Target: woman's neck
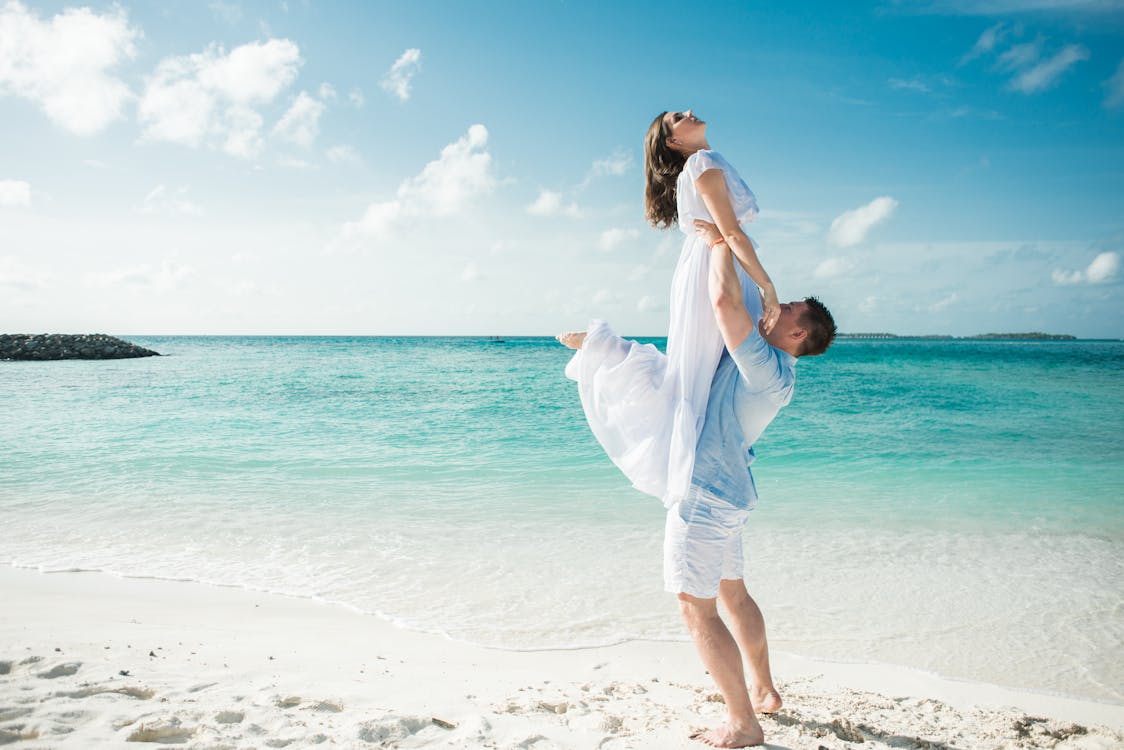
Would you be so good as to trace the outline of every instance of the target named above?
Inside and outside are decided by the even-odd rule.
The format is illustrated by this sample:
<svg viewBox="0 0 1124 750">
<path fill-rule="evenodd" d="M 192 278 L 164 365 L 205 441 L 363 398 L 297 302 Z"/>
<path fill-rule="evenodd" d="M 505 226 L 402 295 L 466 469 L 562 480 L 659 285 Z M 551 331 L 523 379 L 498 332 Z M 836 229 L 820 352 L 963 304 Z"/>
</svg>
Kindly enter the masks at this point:
<svg viewBox="0 0 1124 750">
<path fill-rule="evenodd" d="M 696 147 L 688 149 L 683 149 L 681 153 L 684 153 L 685 158 L 689 158 L 691 156 L 695 153 L 701 150 L 710 150 L 708 143 L 704 141 L 702 144 Z"/>
</svg>

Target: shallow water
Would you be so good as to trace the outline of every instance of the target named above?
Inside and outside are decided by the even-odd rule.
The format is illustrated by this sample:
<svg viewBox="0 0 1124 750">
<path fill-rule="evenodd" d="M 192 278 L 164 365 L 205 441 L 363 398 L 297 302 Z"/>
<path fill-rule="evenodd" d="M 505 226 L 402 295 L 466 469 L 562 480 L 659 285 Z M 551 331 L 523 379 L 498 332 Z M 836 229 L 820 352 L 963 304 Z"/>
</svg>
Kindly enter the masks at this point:
<svg viewBox="0 0 1124 750">
<path fill-rule="evenodd" d="M 662 509 L 658 501 L 631 490 L 588 433 L 573 384 L 561 376 L 567 353 L 550 339 L 135 338 L 169 357 L 101 362 L 0 363 L 0 521 L 5 529 L 0 562 L 48 570 L 87 569 L 227 584 L 320 598 L 384 616 L 402 625 L 505 648 L 579 647 L 636 638 L 683 638 L 673 599 L 661 590 Z M 854 341 L 798 365 L 797 395 L 759 442 L 755 474 L 761 499 L 747 533 L 747 581 L 767 614 L 773 647 L 831 659 L 898 663 L 957 677 L 1124 703 L 1124 342 Z"/>
</svg>

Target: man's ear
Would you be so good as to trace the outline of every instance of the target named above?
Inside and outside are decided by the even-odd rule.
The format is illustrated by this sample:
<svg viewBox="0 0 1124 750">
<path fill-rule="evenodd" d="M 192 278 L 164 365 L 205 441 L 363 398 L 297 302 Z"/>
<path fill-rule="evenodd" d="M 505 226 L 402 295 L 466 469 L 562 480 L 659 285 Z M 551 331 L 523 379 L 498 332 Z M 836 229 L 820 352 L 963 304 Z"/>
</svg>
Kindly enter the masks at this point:
<svg viewBox="0 0 1124 750">
<path fill-rule="evenodd" d="M 790 337 L 794 343 L 803 341 L 807 337 L 808 333 L 807 329 L 801 327 L 797 327 L 790 333 Z"/>
</svg>

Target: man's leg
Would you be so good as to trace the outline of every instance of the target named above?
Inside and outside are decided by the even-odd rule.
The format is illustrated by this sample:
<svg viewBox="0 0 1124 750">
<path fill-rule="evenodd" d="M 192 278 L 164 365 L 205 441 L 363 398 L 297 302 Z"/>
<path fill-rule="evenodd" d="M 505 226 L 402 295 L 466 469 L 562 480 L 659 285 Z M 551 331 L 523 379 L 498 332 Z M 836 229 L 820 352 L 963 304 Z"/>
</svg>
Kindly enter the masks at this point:
<svg viewBox="0 0 1124 750">
<path fill-rule="evenodd" d="M 720 584 L 719 597 L 730 617 L 732 634 L 746 659 L 751 683 L 750 699 L 755 712 L 772 713 L 778 711 L 783 703 L 773 683 L 770 667 L 764 618 L 759 608 L 747 591 L 742 579 L 723 579 Z"/>
<path fill-rule="evenodd" d="M 679 593 L 680 609 L 704 665 L 714 680 L 726 703 L 728 714 L 727 725 L 693 735 L 693 737 L 716 747 L 742 747 L 764 743 L 763 731 L 754 713 L 746 686 L 741 654 L 733 636 L 719 616 L 715 598 L 703 599 L 683 593 Z"/>
</svg>

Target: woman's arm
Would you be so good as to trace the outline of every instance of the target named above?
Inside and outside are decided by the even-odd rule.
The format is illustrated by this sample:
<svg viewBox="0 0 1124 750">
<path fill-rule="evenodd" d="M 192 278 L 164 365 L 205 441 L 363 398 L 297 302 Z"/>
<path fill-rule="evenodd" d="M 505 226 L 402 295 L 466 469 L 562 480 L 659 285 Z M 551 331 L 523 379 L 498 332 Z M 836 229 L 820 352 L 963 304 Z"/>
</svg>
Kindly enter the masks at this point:
<svg viewBox="0 0 1124 750">
<path fill-rule="evenodd" d="M 723 173 L 718 169 L 707 169 L 695 181 L 697 191 L 737 260 L 761 290 L 763 303 L 763 328 L 765 332 L 770 331 L 779 318 L 780 310 L 778 298 L 771 279 L 759 261 L 752 243 L 742 230 L 734 213 Z"/>
</svg>

